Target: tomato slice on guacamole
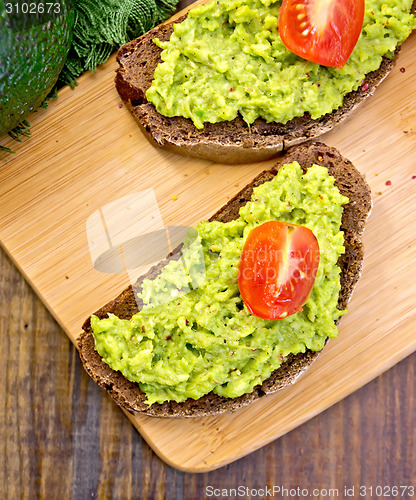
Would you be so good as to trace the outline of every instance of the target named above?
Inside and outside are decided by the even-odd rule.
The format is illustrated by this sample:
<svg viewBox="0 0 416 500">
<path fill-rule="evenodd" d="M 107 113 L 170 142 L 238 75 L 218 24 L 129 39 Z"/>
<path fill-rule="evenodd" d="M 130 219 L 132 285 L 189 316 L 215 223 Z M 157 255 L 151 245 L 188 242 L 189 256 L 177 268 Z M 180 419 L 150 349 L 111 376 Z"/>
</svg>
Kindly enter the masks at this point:
<svg viewBox="0 0 416 500">
<path fill-rule="evenodd" d="M 311 230 L 303 226 L 285 223 L 278 221 L 269 221 L 254 228 L 249 234 L 244 246 L 239 266 L 239 288 L 243 299 L 249 311 L 253 314 L 264 319 L 275 320 L 281 319 L 301 311 L 312 289 L 319 264 L 319 247 L 317 239 Z"/>
<path fill-rule="evenodd" d="M 363 23 L 365 8 L 365 0 L 283 0 L 279 13 L 279 31 L 282 41 L 289 50 L 309 61 L 328 66 L 343 67 L 351 54 L 359 38 Z"/>
</svg>

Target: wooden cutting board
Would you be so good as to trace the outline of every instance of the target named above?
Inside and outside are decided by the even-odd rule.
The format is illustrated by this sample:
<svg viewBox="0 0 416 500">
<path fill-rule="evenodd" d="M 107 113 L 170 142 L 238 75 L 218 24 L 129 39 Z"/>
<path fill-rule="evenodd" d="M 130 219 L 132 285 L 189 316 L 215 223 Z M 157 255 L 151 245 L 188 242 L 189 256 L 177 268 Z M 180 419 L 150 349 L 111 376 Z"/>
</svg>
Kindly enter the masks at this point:
<svg viewBox="0 0 416 500">
<path fill-rule="evenodd" d="M 245 184 L 273 162 L 231 166 L 182 157 L 155 149 L 148 144 L 119 98 L 113 83 L 116 63 L 114 57 L 95 73 L 83 76 L 75 90 L 62 89 L 57 100 L 31 117 L 32 138 L 19 144 L 3 137 L 0 143 L 17 151 L 0 168 L 0 242 L 73 342 L 79 335 L 83 321 L 91 313 L 118 294 L 128 283 L 127 273 L 109 274 L 95 270 L 91 260 L 86 228 L 87 220 L 104 206 L 127 195 L 152 189 L 164 225 L 191 225 L 211 215 Z M 339 339 L 331 341 L 315 364 L 295 385 L 235 413 L 223 416 L 177 420 L 128 415 L 134 425 L 160 457 L 172 466 L 183 470 L 197 472 L 218 468 L 266 444 L 314 416 L 372 379 L 415 350 L 416 342 L 414 333 L 416 286 L 414 267 L 416 244 L 416 162 L 416 63 L 416 36 L 415 32 L 404 45 L 395 69 L 374 95 L 346 122 L 322 138 L 328 144 L 336 147 L 365 174 L 374 194 L 374 207 L 365 232 L 365 268 L 348 311 L 341 324 Z"/>
</svg>

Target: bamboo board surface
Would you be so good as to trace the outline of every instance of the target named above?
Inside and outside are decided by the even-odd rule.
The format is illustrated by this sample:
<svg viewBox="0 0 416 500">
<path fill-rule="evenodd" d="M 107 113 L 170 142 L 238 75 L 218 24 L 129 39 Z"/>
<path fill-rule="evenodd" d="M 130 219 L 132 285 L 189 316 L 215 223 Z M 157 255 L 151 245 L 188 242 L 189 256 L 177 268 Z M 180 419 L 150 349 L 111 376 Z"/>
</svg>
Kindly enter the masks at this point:
<svg viewBox="0 0 416 500">
<path fill-rule="evenodd" d="M 157 150 L 148 144 L 119 98 L 113 83 L 116 64 L 114 57 L 96 73 L 83 76 L 76 90 L 62 89 L 57 100 L 31 117 L 32 138 L 19 144 L 4 138 L 0 142 L 16 151 L 0 169 L 0 242 L 73 342 L 79 335 L 83 321 L 89 314 L 114 297 L 129 283 L 127 273 L 109 274 L 94 270 L 89 250 L 86 228 L 87 219 L 106 204 L 143 190 L 153 189 L 164 225 L 191 225 L 211 215 L 258 173 L 274 162 L 230 166 L 183 157 Z M 416 349 L 414 331 L 416 286 L 413 271 L 416 237 L 416 186 L 414 157 L 416 153 L 416 63 L 416 37 L 414 33 L 405 44 L 395 68 L 373 97 L 334 131 L 321 137 L 327 144 L 336 147 L 364 173 L 373 193 L 374 207 L 365 232 L 365 268 L 346 315 L 341 323 L 339 338 L 330 342 L 306 375 L 293 386 L 230 415 L 194 419 L 174 420 L 128 415 L 135 426 L 160 457 L 171 465 L 183 470 L 198 472 L 220 467 L 268 443 L 319 413 L 386 370 Z"/>
</svg>

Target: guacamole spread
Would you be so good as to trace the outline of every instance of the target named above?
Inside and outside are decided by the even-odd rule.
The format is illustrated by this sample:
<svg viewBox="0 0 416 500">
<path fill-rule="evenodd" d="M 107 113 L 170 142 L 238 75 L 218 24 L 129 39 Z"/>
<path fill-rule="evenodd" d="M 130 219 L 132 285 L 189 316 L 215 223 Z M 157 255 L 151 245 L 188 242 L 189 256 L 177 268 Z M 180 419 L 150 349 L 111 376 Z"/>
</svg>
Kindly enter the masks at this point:
<svg viewBox="0 0 416 500">
<path fill-rule="evenodd" d="M 146 93 L 147 99 L 154 104 L 158 112 L 168 117 L 181 116 L 191 119 L 197 128 L 203 128 L 205 122 L 215 123 L 221 121 L 234 119 L 239 113 L 247 124 L 252 124 L 259 116 L 268 122 L 285 123 L 294 118 L 309 113 L 312 119 L 316 119 L 340 107 L 346 94 L 360 88 L 367 73 L 379 69 L 383 56 L 390 58 L 398 45 L 405 40 L 416 26 L 415 17 L 410 13 L 413 0 L 367 0 L 362 32 L 353 52 L 343 68 L 326 67 L 305 60 L 289 51 L 283 44 L 278 33 L 278 18 L 281 1 L 263 0 L 212 0 L 190 10 L 186 20 L 174 25 L 174 32 L 168 42 L 155 41 L 163 50 L 161 55 L 162 61 L 155 70 L 153 83 Z"/>
<path fill-rule="evenodd" d="M 338 334 L 334 322 L 342 313 L 337 307 L 340 284 L 340 269 L 336 264 L 339 257 L 344 251 L 344 238 L 340 226 L 343 206 L 349 200 L 340 194 L 326 168 L 315 165 L 303 173 L 298 162 L 284 165 L 272 180 L 255 188 L 251 201 L 241 208 L 238 219 L 226 223 L 216 222 L 200 222 L 184 243 L 181 259 L 169 262 L 155 279 L 143 281 L 140 297 L 145 306 L 129 320 L 120 319 L 113 315 L 101 320 L 93 315 L 91 322 L 96 349 L 105 362 L 114 370 L 118 370 L 128 379 L 138 383 L 146 395 L 148 404 L 170 400 L 181 402 L 189 398 L 197 399 L 211 391 L 224 397 L 236 397 L 251 391 L 271 375 L 290 353 L 322 350 L 327 337 L 334 337 Z M 305 226 L 312 230 L 318 241 L 320 249 L 320 263 L 312 291 L 302 311 L 277 321 L 265 320 L 248 313 L 238 289 L 238 265 L 243 246 L 249 232 L 256 226 L 270 220 L 278 220 Z"/>
</svg>

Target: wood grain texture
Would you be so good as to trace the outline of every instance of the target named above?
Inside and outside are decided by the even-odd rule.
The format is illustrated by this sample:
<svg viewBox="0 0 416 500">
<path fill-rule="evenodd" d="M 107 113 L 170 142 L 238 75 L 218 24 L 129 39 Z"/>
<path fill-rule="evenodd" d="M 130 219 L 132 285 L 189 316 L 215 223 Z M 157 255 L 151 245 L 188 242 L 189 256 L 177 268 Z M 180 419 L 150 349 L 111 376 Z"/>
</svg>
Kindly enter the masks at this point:
<svg viewBox="0 0 416 500">
<path fill-rule="evenodd" d="M 158 458 L 104 391 L 94 384 L 82 370 L 75 348 L 5 254 L 0 249 L 0 375 L 2 382 L 0 390 L 0 499 L 84 500 L 90 498 L 109 500 L 149 499 L 192 500 L 205 498 L 206 487 L 235 488 L 240 485 L 250 488 L 279 485 L 289 488 L 338 488 L 341 492 L 345 486 L 412 484 L 416 482 L 416 444 L 414 428 L 416 413 L 415 379 L 416 375 L 416 353 L 410 356 L 358 391 L 306 423 L 263 448 L 221 469 L 200 474 L 185 473 L 169 467 Z"/>
<path fill-rule="evenodd" d="M 114 59 L 95 74 L 83 77 L 75 95 L 66 88 L 49 110 L 39 112 L 33 119 L 33 138 L 17 148 L 17 155 L 1 170 L 0 239 L 74 341 L 85 316 L 113 296 L 125 283 L 125 276 L 104 277 L 91 269 L 84 231 L 86 216 L 108 200 L 130 192 L 131 186 L 155 188 L 166 224 L 172 221 L 190 224 L 209 215 L 267 164 L 229 167 L 186 159 L 155 150 L 145 142 L 126 110 L 118 107 L 118 99 L 112 84 Z M 374 211 L 366 235 L 366 269 L 351 308 L 354 313 L 344 318 L 341 338 L 329 348 L 307 377 L 282 397 L 259 404 L 232 416 L 172 426 L 148 418 L 135 418 L 134 423 L 164 458 L 185 469 L 200 470 L 219 466 L 266 443 L 326 408 L 414 350 L 414 283 L 406 265 L 413 262 L 415 235 L 407 230 L 415 224 L 411 207 L 415 200 L 414 163 L 410 160 L 415 151 L 415 87 L 411 83 L 415 76 L 415 66 L 411 64 L 416 42 L 414 34 L 406 45 L 394 72 L 371 100 L 343 126 L 325 138 L 328 144 L 336 146 L 364 172 L 376 195 Z M 50 378 L 68 391 L 78 388 L 77 396 L 66 416 L 59 414 L 57 422 L 81 425 L 83 431 L 73 437 L 75 447 L 112 457 L 110 463 L 84 462 L 80 456 L 71 464 L 73 482 L 87 480 L 94 484 L 101 483 L 114 473 L 111 463 L 121 467 L 120 450 L 127 454 L 132 445 L 105 439 L 106 415 L 101 399 L 94 407 L 94 390 L 76 370 L 78 361 L 73 350 L 67 354 L 66 367 L 55 366 L 49 345 L 36 344 L 33 337 L 27 339 L 31 362 L 25 364 L 26 351 L 15 332 L 12 319 L 18 309 L 9 306 L 2 310 L 12 328 L 12 346 L 6 351 L 13 361 L 16 353 L 22 352 L 23 360 L 17 373 L 13 367 L 4 376 L 13 382 L 6 393 L 6 406 L 34 413 L 33 406 L 48 404 L 47 387 Z M 52 418 L 37 423 L 36 439 L 41 450 L 55 446 L 56 428 Z M 41 455 L 42 467 L 59 472 L 52 455 L 47 452 Z M 145 487 L 159 491 L 167 473 L 162 473 Z M 16 387 L 30 388 L 30 405 L 19 397 Z M 342 385 L 321 384 L 321 378 L 334 374 Z M 394 228 L 397 239 L 386 239 L 385 220 Z M 196 185 L 206 195 L 202 203 L 188 187 Z M 35 483 L 40 494 L 45 494 L 48 482 Z M 152 178 L 155 161 L 164 168 Z M 28 458 L 23 454 L 21 458 L 24 472 L 28 466 Z M 196 442 L 195 436 L 199 437 L 198 450 L 188 448 Z M 54 402 L 47 412 L 56 418 Z M 99 195 L 91 197 L 91 187 L 96 187 Z M 351 344 L 351 335 L 358 335 L 360 340 Z M 361 443 L 353 438 L 345 446 Z M 154 439 L 162 437 L 164 448 Z M 5 285 L 7 299 L 12 289 Z M 44 327 L 40 319 L 38 336 Z M 7 442 L 13 449 L 16 439 Z M 399 72 L 400 66 L 406 67 L 406 73 Z M 95 435 L 88 432 L 98 425 Z M 241 428 L 252 430 L 242 434 Z"/>
</svg>

